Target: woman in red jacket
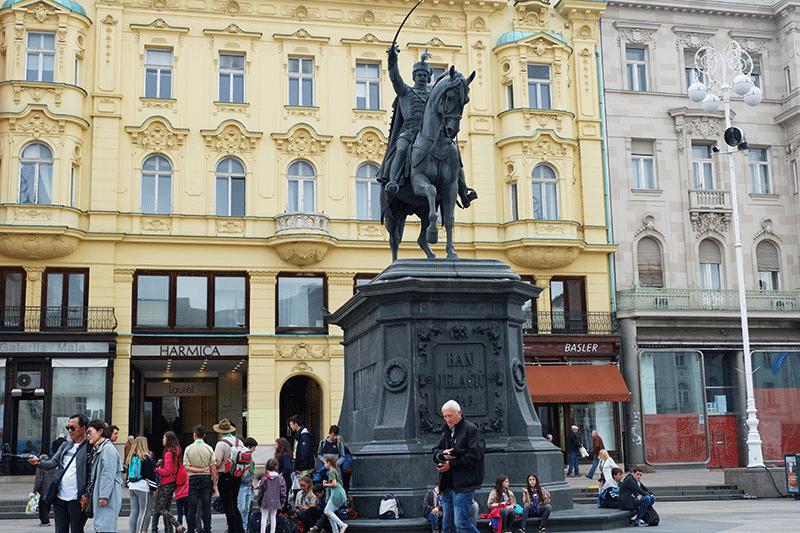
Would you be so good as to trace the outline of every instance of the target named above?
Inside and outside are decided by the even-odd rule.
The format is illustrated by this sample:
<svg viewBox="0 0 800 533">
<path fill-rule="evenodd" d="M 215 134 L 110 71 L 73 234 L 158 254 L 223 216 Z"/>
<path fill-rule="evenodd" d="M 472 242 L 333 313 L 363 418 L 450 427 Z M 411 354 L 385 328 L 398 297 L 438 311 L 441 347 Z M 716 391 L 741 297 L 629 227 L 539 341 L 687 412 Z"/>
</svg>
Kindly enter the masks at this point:
<svg viewBox="0 0 800 533">
<path fill-rule="evenodd" d="M 163 438 L 164 449 L 163 456 L 158 462 L 156 472 L 160 477 L 160 481 L 154 511 L 155 516 L 162 516 L 165 524 L 165 533 L 173 533 L 173 529 L 179 533 L 183 532 L 184 528 L 171 513 L 172 498 L 177 486 L 178 471 L 181 465 L 180 450 L 176 433 L 167 430 Z"/>
</svg>

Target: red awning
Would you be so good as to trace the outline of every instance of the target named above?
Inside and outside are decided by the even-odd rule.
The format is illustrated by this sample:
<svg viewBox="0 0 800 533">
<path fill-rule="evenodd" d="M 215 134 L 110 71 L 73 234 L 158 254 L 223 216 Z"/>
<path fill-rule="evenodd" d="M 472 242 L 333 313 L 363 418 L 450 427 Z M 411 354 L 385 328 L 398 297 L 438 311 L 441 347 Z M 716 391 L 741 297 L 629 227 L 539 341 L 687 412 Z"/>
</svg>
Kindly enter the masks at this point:
<svg viewBox="0 0 800 533">
<path fill-rule="evenodd" d="M 533 403 L 582 403 L 612 401 L 630 401 L 630 393 L 617 365 L 550 365 L 544 366 L 526 365 L 526 375 L 529 389 Z"/>
</svg>

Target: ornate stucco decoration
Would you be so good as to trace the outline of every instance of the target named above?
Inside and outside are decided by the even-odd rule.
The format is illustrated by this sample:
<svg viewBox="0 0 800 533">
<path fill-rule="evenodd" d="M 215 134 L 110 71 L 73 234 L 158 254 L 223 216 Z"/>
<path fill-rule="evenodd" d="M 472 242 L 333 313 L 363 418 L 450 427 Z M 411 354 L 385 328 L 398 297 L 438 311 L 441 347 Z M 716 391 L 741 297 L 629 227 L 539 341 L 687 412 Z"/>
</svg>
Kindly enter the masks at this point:
<svg viewBox="0 0 800 533">
<path fill-rule="evenodd" d="M 124 129 L 130 134 L 131 138 L 132 144 L 144 149 L 156 151 L 156 152 L 167 151 L 183 146 L 186 137 L 189 131 L 188 129 L 180 129 L 174 128 L 164 117 L 150 117 L 141 126 L 137 127 L 128 126 Z"/>
<path fill-rule="evenodd" d="M 46 260 L 64 257 L 73 253 L 82 239 L 78 235 L 31 233 L 21 233 L 17 234 L 7 233 L 0 233 L 0 254 L 17 259 L 32 260 Z"/>
<path fill-rule="evenodd" d="M 268 239 L 268 245 L 273 248 L 281 259 L 298 266 L 304 266 L 321 262 L 328 250 L 336 246 L 337 239 L 328 234 L 329 217 L 322 213 L 314 213 L 288 212 L 275 216 L 276 234 Z"/>
<path fill-rule="evenodd" d="M 410 43 L 406 46 L 414 58 L 419 58 L 421 54 L 427 50 L 432 56 L 429 62 L 433 64 L 437 64 L 453 65 L 458 63 L 458 55 L 462 48 L 460 45 L 453 45 L 445 44 L 439 37 L 435 37 L 426 43 Z"/>
<path fill-rule="evenodd" d="M 242 234 L 245 230 L 244 220 L 227 218 L 218 218 L 216 221 L 216 230 L 218 234 Z"/>
<path fill-rule="evenodd" d="M 369 9 L 364 11 L 350 11 L 348 14 L 348 19 L 353 22 L 359 23 L 364 25 L 385 24 L 388 22 L 387 14 L 383 12 L 375 12 Z"/>
<path fill-rule="evenodd" d="M 773 222 L 771 218 L 764 218 L 761 223 L 761 230 L 754 236 L 753 241 L 757 240 L 763 236 L 768 235 L 777 240 L 781 242 L 781 238 L 774 232 Z"/>
<path fill-rule="evenodd" d="M 516 12 L 513 27 L 514 31 L 521 28 L 530 29 L 540 29 L 546 26 L 548 19 L 547 14 L 550 7 L 549 2 L 541 1 L 534 1 L 532 2 L 516 2 L 514 8 Z"/>
<path fill-rule="evenodd" d="M 160 34 L 175 34 L 182 35 L 188 33 L 189 29 L 188 27 L 182 27 L 172 26 L 161 18 L 158 18 L 149 24 L 131 24 L 130 27 L 132 32 L 136 35 L 138 40 L 140 38 L 140 34 L 150 32 Z"/>
<path fill-rule="evenodd" d="M 699 138 L 706 140 L 716 140 L 721 136 L 722 128 L 724 121 L 724 114 L 720 111 L 713 113 L 706 113 L 700 109 L 693 109 L 684 107 L 682 108 L 671 109 L 667 111 L 674 118 L 679 151 L 684 151 L 686 147 L 691 145 L 691 140 Z M 736 114 L 731 111 L 732 116 Z"/>
<path fill-rule="evenodd" d="M 310 51 L 315 55 L 323 56 L 325 45 L 330 41 L 330 37 L 323 37 L 313 36 L 309 32 L 302 28 L 291 34 L 274 34 L 273 39 L 280 43 L 279 49 L 281 53 L 294 53 L 297 46 L 307 47 L 312 44 L 316 44 L 316 51 Z M 318 65 L 315 61 L 315 68 L 318 69 Z M 286 68 L 286 63 L 283 68 Z"/>
<path fill-rule="evenodd" d="M 555 269 L 564 267 L 573 263 L 579 257 L 582 245 L 577 243 L 560 245 L 550 244 L 540 244 L 535 241 L 529 239 L 506 244 L 505 253 L 509 260 L 521 267 L 535 269 Z"/>
<path fill-rule="evenodd" d="M 698 49 L 704 46 L 711 45 L 714 35 L 719 31 L 715 28 L 696 26 L 679 26 L 675 25 L 672 29 L 676 36 L 676 49 L 679 51 L 685 48 L 694 49 Z"/>
<path fill-rule="evenodd" d="M 83 131 L 87 130 L 89 126 L 88 122 L 78 116 L 54 114 L 43 104 L 30 104 L 18 114 L 6 114 L 10 131 L 17 134 L 22 134 L 37 139 L 56 136 L 60 137 L 67 131 L 67 125 L 76 125 Z"/>
<path fill-rule="evenodd" d="M 380 161 L 384 156 L 388 141 L 381 131 L 373 127 L 367 127 L 359 131 L 357 135 L 352 137 L 342 136 L 341 139 L 348 153 L 357 157 Z"/>
<path fill-rule="evenodd" d="M 14 209 L 15 221 L 19 222 L 24 221 L 50 221 L 52 218 L 53 209 L 49 207 L 38 207 L 32 206 L 30 207 L 18 207 Z"/>
<path fill-rule="evenodd" d="M 56 107 L 61 107 L 64 85 L 56 85 L 48 83 L 43 83 L 18 80 L 12 80 L 10 83 L 13 90 L 14 100 L 15 104 L 19 104 L 22 99 L 22 93 L 25 92 L 31 99 L 26 101 L 40 102 L 46 95 L 52 95 Z"/>
<path fill-rule="evenodd" d="M 171 231 L 171 219 L 168 217 L 155 217 L 143 216 L 141 222 L 141 229 L 144 231 L 148 231 L 156 233 L 165 233 Z"/>
<path fill-rule="evenodd" d="M 656 44 L 655 34 L 661 24 L 637 21 L 633 22 L 625 21 L 615 21 L 613 25 L 617 31 L 617 44 L 622 45 L 623 43 L 644 44 Z"/>
<path fill-rule="evenodd" d="M 655 217 L 651 214 L 646 214 L 643 218 L 643 223 L 642 227 L 638 229 L 634 235 L 634 238 L 638 237 L 641 233 L 645 232 L 649 234 L 654 233 L 660 235 L 663 239 L 663 235 L 655 226 Z"/>
<path fill-rule="evenodd" d="M 276 345 L 276 352 L 279 358 L 290 360 L 299 360 L 303 361 L 311 359 L 322 360 L 326 360 L 330 358 L 329 351 L 327 345 L 316 345 L 303 342 L 291 345 Z M 351 279 L 350 284 L 353 284 Z"/>
<path fill-rule="evenodd" d="M 271 135 L 277 145 L 278 150 L 293 155 L 300 155 L 311 156 L 326 151 L 328 145 L 334 137 L 330 136 L 324 136 L 317 134 L 312 126 L 305 124 L 297 124 L 284 134 L 274 133 Z"/>
<path fill-rule="evenodd" d="M 249 132 L 240 122 L 233 120 L 229 120 L 222 123 L 214 130 L 201 130 L 200 133 L 204 138 L 206 147 L 211 150 L 221 153 L 232 154 L 252 151 L 256 148 L 257 142 L 263 135 L 259 132 Z"/>
<path fill-rule="evenodd" d="M 698 237 L 707 232 L 714 232 L 718 234 L 723 235 L 727 230 L 731 220 L 731 213 L 699 212 L 692 212 L 690 218 L 693 229 Z"/>
<path fill-rule="evenodd" d="M 731 30 L 727 32 L 731 39 L 736 40 L 749 54 L 760 54 L 769 55 L 769 44 L 777 35 L 772 32 Z"/>
</svg>

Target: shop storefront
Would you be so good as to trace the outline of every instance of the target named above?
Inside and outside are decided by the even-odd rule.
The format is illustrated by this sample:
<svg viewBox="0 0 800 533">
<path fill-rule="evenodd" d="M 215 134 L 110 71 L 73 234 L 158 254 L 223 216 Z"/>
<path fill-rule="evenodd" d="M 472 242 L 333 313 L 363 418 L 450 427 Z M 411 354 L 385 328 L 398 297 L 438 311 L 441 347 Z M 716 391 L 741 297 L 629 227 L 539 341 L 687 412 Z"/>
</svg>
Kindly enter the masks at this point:
<svg viewBox="0 0 800 533">
<path fill-rule="evenodd" d="M 66 425 L 72 414 L 81 413 L 91 419 L 96 418 L 107 419 L 111 403 L 112 360 L 115 356 L 113 342 L 70 341 L 22 341 L 0 342 L 0 406 L 2 425 L 0 432 L 3 454 L 3 473 L 30 473 L 20 457 L 30 454 L 50 453 L 52 442 L 66 435 Z"/>
<path fill-rule="evenodd" d="M 532 401 L 542 424 L 543 436 L 552 435 L 554 444 L 565 451 L 566 439 L 570 426 L 578 425 L 580 441 L 588 446 L 592 443 L 591 431 L 595 429 L 603 439 L 606 448 L 615 460 L 620 460 L 622 455 L 619 402 L 629 402 L 630 392 L 616 364 L 619 347 L 618 337 L 556 338 L 526 338 L 525 351 L 527 380 Z"/>
</svg>

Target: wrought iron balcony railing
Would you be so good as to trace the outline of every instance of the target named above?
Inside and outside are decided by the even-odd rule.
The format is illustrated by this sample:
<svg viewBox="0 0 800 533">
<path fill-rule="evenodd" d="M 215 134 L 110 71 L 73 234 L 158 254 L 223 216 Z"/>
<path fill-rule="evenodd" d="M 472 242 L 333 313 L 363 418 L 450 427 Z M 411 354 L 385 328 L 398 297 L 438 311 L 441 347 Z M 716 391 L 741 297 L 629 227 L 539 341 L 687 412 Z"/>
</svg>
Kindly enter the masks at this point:
<svg viewBox="0 0 800 533">
<path fill-rule="evenodd" d="M 733 289 L 664 288 L 637 287 L 618 291 L 617 296 L 617 311 L 650 310 L 706 310 L 739 311 L 738 291 Z M 745 291 L 747 311 L 800 312 L 800 291 L 784 291 L 751 289 Z"/>
<path fill-rule="evenodd" d="M 117 325 L 113 307 L 77 307 L 45 306 L 6 306 L 0 308 L 0 331 L 37 332 L 72 332 L 105 333 L 113 332 Z"/>
<path fill-rule="evenodd" d="M 535 313 L 525 313 L 526 322 L 523 327 L 524 334 L 578 334 L 601 335 L 613 335 L 619 332 L 616 314 L 607 312 L 585 312 L 573 313 L 554 311 L 544 311 Z"/>
</svg>

